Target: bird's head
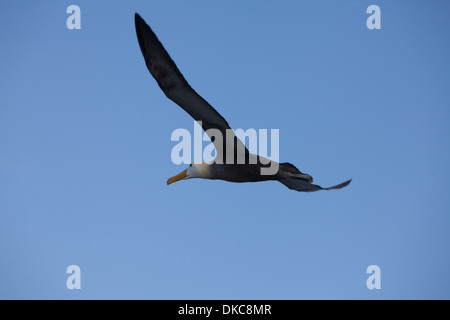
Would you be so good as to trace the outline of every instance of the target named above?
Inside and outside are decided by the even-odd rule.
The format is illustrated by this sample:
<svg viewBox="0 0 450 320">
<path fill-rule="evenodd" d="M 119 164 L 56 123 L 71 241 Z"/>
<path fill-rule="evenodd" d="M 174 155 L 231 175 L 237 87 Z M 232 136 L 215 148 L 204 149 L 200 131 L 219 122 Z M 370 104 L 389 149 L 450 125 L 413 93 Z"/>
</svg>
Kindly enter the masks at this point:
<svg viewBox="0 0 450 320">
<path fill-rule="evenodd" d="M 189 167 L 185 170 L 178 174 L 172 177 L 167 180 L 167 185 L 169 185 L 180 180 L 184 180 L 194 178 L 207 178 L 209 175 L 209 164 L 205 162 L 193 162 L 195 163 L 191 163 Z"/>
</svg>

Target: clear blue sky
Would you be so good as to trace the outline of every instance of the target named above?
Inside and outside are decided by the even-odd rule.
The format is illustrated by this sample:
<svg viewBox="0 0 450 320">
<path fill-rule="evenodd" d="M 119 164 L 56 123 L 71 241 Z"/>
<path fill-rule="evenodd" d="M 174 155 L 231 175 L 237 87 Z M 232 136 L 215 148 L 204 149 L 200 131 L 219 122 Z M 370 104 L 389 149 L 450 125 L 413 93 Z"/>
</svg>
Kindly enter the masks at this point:
<svg viewBox="0 0 450 320">
<path fill-rule="evenodd" d="M 450 298 L 450 202 L 449 198 L 450 78 L 450 3 L 445 1 L 124 1 L 0 1 L 0 298 L 80 299 L 103 298 L 194 299 L 349 299 Z M 187 167 L 171 163 L 171 132 L 178 127 L 192 130 L 192 118 L 165 97 L 146 68 L 136 39 L 133 14 L 137 11 L 154 30 L 192 86 L 222 114 L 234 128 L 280 128 L 280 160 L 292 162 L 325 187 L 353 178 L 352 184 L 344 190 L 312 193 L 296 193 L 275 182 L 241 184 L 195 179 L 166 186 L 166 179 Z M 366 29 L 366 8 L 373 3 L 381 6 L 381 30 Z M 373 264 L 381 266 L 381 290 L 366 289 L 366 268 Z M 82 290 L 66 289 L 67 265 L 80 265 Z M 66 29 L 67 7 L 73 3 L 81 7 L 81 30 Z"/>
</svg>

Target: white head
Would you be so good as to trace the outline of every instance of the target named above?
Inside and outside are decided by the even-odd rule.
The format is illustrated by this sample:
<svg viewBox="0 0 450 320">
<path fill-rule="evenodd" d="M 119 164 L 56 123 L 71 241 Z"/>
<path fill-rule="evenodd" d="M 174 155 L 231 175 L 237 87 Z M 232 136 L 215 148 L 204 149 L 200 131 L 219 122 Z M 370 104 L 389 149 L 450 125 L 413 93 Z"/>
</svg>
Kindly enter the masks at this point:
<svg viewBox="0 0 450 320">
<path fill-rule="evenodd" d="M 170 184 L 180 180 L 184 180 L 194 178 L 202 178 L 207 179 L 209 176 L 210 169 L 210 165 L 208 163 L 202 162 L 193 162 L 195 163 L 191 163 L 189 167 L 185 170 L 177 175 L 172 177 L 167 180 L 167 185 L 171 185 Z"/>
</svg>

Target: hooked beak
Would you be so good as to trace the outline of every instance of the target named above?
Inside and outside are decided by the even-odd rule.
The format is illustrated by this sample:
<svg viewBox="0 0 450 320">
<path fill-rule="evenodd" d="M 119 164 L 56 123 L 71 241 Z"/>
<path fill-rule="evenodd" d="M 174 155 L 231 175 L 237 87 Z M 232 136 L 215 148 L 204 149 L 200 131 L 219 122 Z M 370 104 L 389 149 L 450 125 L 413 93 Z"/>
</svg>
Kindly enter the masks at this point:
<svg viewBox="0 0 450 320">
<path fill-rule="evenodd" d="M 177 175 L 172 177 L 167 180 L 167 185 L 169 185 L 173 183 L 183 179 L 187 177 L 187 169 L 182 172 L 178 174 Z"/>
</svg>

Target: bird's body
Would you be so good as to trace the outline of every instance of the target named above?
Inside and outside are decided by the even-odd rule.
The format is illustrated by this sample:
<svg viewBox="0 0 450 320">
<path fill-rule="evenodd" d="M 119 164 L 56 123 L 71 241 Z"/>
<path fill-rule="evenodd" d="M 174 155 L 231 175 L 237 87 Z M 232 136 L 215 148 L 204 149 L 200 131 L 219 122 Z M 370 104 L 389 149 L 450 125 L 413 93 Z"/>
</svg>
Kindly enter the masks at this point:
<svg viewBox="0 0 450 320">
<path fill-rule="evenodd" d="M 201 177 L 204 178 L 214 180 L 224 180 L 230 182 L 235 182 L 239 183 L 246 182 L 254 182 L 274 180 L 278 180 L 278 173 L 273 175 L 261 175 L 261 168 L 263 167 L 261 163 L 241 165 L 233 164 L 199 163 L 201 164 L 195 164 L 195 167 L 199 167 L 203 174 Z"/>
<path fill-rule="evenodd" d="M 298 191 L 309 191 L 339 189 L 348 185 L 352 181 L 350 180 L 330 188 L 323 188 L 312 183 L 313 179 L 310 175 L 303 173 L 290 163 L 278 163 L 250 153 L 239 139 L 233 134 L 226 134 L 232 130 L 226 120 L 206 101 L 191 88 L 161 43 L 151 29 L 139 15 L 135 13 L 135 24 L 138 41 L 148 69 L 166 96 L 180 106 L 199 123 L 213 141 L 217 154 L 217 158 L 222 160 L 209 163 L 193 163 L 184 171 L 168 180 L 168 184 L 184 179 L 195 178 L 200 178 L 213 180 L 218 179 L 233 182 L 255 182 L 275 180 L 281 182 L 289 188 Z M 219 133 L 223 139 L 215 139 Z M 277 170 L 268 170 L 273 168 Z"/>
</svg>

